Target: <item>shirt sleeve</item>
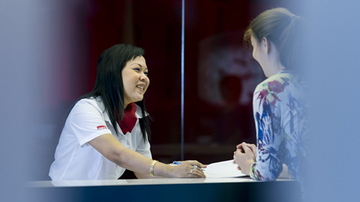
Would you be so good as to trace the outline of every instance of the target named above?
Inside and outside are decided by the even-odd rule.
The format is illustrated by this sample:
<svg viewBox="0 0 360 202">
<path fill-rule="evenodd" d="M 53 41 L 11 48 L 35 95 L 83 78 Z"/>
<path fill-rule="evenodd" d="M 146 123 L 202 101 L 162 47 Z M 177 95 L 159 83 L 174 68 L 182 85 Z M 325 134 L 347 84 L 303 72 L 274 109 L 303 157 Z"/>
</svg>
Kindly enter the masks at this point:
<svg viewBox="0 0 360 202">
<path fill-rule="evenodd" d="M 250 177 L 254 179 L 263 181 L 276 180 L 282 170 L 281 155 L 282 140 L 281 119 L 281 109 L 279 105 L 280 101 L 277 96 L 275 92 L 270 91 L 268 87 L 268 83 L 264 82 L 259 84 L 254 93 L 253 100 L 253 111 L 255 122 L 256 127 L 257 143 L 257 155 L 256 162 L 251 166 L 250 171 Z"/>
<path fill-rule="evenodd" d="M 70 129 L 75 135 L 80 145 L 81 146 L 85 146 L 90 141 L 101 135 L 110 133 L 111 135 L 111 131 L 107 128 L 106 123 L 103 117 L 103 114 L 95 102 L 91 102 L 91 100 L 84 100 L 84 99 L 77 102 L 71 111 L 68 118 L 67 123 Z"/>
</svg>

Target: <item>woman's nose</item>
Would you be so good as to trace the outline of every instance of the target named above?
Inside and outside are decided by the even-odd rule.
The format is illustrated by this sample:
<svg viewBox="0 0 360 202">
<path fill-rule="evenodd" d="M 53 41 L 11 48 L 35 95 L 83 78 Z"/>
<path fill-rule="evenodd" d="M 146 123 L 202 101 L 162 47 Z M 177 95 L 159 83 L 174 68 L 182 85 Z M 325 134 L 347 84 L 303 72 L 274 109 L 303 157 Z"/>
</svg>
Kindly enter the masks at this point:
<svg viewBox="0 0 360 202">
<path fill-rule="evenodd" d="M 148 78 L 146 74 L 142 73 L 140 76 L 140 80 L 142 81 L 146 81 Z"/>
</svg>

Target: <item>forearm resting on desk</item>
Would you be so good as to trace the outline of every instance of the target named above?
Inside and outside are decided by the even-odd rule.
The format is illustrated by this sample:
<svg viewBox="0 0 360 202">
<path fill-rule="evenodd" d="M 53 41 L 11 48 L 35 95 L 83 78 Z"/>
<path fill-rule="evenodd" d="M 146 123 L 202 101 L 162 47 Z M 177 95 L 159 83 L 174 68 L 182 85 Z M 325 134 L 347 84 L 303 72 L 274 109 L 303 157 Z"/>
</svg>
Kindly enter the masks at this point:
<svg viewBox="0 0 360 202">
<path fill-rule="evenodd" d="M 163 176 L 151 176 L 150 173 L 146 173 L 148 174 L 144 173 L 134 172 L 134 175 L 139 179 L 155 178 L 163 178 Z"/>
<path fill-rule="evenodd" d="M 268 169 L 266 169 L 266 168 L 261 171 L 257 170 L 256 167 L 258 165 L 251 165 L 250 171 L 251 169 L 250 176 L 250 177 L 256 180 L 265 181 L 274 181 L 277 179 L 281 179 L 290 178 L 290 177 L 288 170 L 288 166 L 287 168 L 286 164 L 282 164 L 282 172 L 278 175 L 276 175 L 276 171 L 272 172 Z"/>
<path fill-rule="evenodd" d="M 111 134 L 104 134 L 90 141 L 89 144 L 92 146 L 104 156 L 109 160 L 126 169 L 128 169 L 136 173 L 141 173 L 142 175 L 150 173 L 149 169 L 153 160 L 142 155 L 125 147 Z M 172 168 L 162 163 L 158 162 L 154 167 L 154 174 L 166 177 L 174 177 L 174 174 L 172 172 Z"/>
<path fill-rule="evenodd" d="M 104 134 L 90 141 L 89 144 L 93 147 L 109 160 L 122 167 L 129 170 L 133 171 L 139 177 L 149 177 L 151 164 L 153 167 L 153 171 L 155 176 L 169 177 L 205 177 L 205 175 L 196 171 L 189 175 L 188 174 L 193 164 L 199 166 L 197 167 L 202 167 L 203 165 L 196 161 L 191 161 L 175 167 L 174 166 L 170 166 L 160 162 L 153 164 L 153 160 L 125 147 L 111 134 Z"/>
</svg>

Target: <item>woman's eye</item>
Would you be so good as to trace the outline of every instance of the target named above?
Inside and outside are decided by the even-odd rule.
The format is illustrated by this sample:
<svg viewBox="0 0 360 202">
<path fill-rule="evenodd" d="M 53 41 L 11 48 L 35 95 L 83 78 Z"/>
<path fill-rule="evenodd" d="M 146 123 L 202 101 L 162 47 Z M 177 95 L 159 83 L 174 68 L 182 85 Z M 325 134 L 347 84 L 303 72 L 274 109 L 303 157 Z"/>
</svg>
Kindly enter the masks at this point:
<svg viewBox="0 0 360 202">
<path fill-rule="evenodd" d="M 135 71 L 139 72 L 140 70 L 140 68 L 134 68 Z"/>
<path fill-rule="evenodd" d="M 148 75 L 148 72 L 144 72 L 145 75 Z"/>
</svg>

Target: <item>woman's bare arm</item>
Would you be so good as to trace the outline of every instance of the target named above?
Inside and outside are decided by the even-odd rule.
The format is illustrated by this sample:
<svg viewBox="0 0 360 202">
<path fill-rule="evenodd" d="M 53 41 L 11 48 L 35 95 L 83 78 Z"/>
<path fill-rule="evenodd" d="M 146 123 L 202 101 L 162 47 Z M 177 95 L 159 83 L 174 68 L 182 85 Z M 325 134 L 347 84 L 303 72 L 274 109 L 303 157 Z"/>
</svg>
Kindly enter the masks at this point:
<svg viewBox="0 0 360 202">
<path fill-rule="evenodd" d="M 124 168 L 132 171 L 141 177 L 147 176 L 150 172 L 150 167 L 153 161 L 153 160 L 125 147 L 111 134 L 104 134 L 90 141 L 89 144 L 93 147 L 109 160 Z M 191 175 L 189 172 L 192 168 L 192 165 L 196 165 L 199 167 L 203 167 L 205 166 L 196 161 L 191 161 L 193 162 L 185 163 L 179 166 L 170 166 L 160 162 L 156 163 L 154 167 L 154 176 L 173 177 L 205 177 L 204 173 L 197 171 L 192 171 Z"/>
</svg>

